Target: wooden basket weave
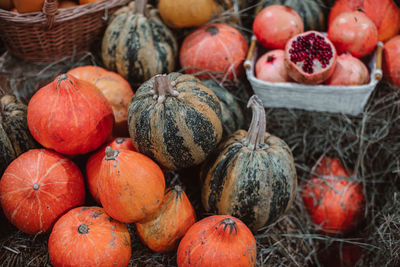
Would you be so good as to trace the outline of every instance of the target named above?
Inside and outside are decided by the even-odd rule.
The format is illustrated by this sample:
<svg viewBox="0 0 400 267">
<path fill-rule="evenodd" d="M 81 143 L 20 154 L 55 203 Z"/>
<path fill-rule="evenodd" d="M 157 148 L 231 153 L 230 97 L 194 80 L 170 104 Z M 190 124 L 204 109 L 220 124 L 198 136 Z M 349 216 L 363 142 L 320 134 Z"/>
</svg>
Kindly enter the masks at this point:
<svg viewBox="0 0 400 267">
<path fill-rule="evenodd" d="M 53 62 L 66 56 L 77 55 L 89 51 L 93 44 L 99 41 L 105 29 L 109 16 L 122 6 L 127 4 L 130 0 L 104 0 L 69 8 L 57 9 L 57 0 L 45 0 L 43 8 L 41 12 L 36 12 L 20 14 L 16 12 L 8 11 L 0 9 L 0 37 L 8 51 L 13 55 L 26 61 L 43 62 Z"/>
</svg>

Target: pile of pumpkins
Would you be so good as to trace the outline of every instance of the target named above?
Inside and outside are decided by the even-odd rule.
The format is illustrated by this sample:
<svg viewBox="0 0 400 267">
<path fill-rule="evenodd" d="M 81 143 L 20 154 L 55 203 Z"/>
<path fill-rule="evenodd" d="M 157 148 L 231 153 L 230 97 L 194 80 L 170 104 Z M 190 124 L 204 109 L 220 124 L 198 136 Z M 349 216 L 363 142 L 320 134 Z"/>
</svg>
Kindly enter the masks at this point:
<svg viewBox="0 0 400 267">
<path fill-rule="evenodd" d="M 274 222 L 291 207 L 296 195 L 297 177 L 292 152 L 284 141 L 266 132 L 266 120 L 263 102 L 256 96 L 250 97 L 247 107 L 253 111 L 249 129 L 244 131 L 245 119 L 236 98 L 223 86 L 228 81 L 238 82 L 244 73 L 242 65 L 248 49 L 247 40 L 239 30 L 225 23 L 206 23 L 216 14 L 237 4 L 243 8 L 245 1 L 174 1 L 160 0 L 158 9 L 148 5 L 146 0 L 136 0 L 114 13 L 104 34 L 101 54 L 105 69 L 98 66 L 82 66 L 61 74 L 52 82 L 38 90 L 26 106 L 11 95 L 3 95 L 0 100 L 0 170 L 2 174 L 0 182 L 0 202 L 6 217 L 20 230 L 29 234 L 50 233 L 48 246 L 50 259 L 53 265 L 85 266 L 94 263 L 99 266 L 116 264 L 126 266 L 131 258 L 131 239 L 126 223 L 134 223 L 139 237 L 151 250 L 158 252 L 177 251 L 177 266 L 218 263 L 234 266 L 254 266 L 256 262 L 256 243 L 252 233 Z M 315 165 L 314 176 L 303 189 L 302 195 L 315 223 L 326 233 L 343 233 L 353 230 L 362 214 L 363 198 L 359 183 L 346 179 L 353 174 L 344 168 L 340 160 L 324 157 Z M 201 172 L 192 176 L 200 177 L 202 186 L 201 201 L 206 212 L 214 214 L 197 222 L 196 212 L 181 186 L 167 186 L 164 177 L 166 171 L 176 171 L 201 165 Z M 324 27 L 323 3 L 319 1 L 264 1 L 260 7 L 278 3 L 295 5 L 307 28 Z M 184 39 L 179 51 L 179 60 L 185 74 L 176 72 L 178 45 L 171 28 L 198 27 Z M 80 170 L 74 162 L 75 156 L 87 155 L 85 171 Z M 86 188 L 99 205 L 95 207 L 84 206 Z M 198 18 L 196 8 L 204 11 L 204 16 Z M 328 208 L 341 215 L 332 218 Z M 140 84 L 139 88 L 132 90 L 131 84 Z"/>
</svg>

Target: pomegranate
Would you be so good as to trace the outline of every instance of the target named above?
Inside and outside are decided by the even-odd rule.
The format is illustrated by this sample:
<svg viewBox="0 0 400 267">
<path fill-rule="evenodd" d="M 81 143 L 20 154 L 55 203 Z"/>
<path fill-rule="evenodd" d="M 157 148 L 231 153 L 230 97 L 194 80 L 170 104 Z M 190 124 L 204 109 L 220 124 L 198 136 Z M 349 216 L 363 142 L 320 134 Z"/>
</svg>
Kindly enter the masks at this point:
<svg viewBox="0 0 400 267">
<path fill-rule="evenodd" d="M 350 175 L 343 166 L 339 159 L 333 158 L 323 157 L 320 164 L 320 167 L 316 169 L 316 173 L 320 175 L 319 177 L 313 177 L 308 180 L 303 189 L 302 196 L 304 203 L 307 208 L 313 222 L 321 227 L 322 232 L 328 234 L 338 234 L 351 232 L 361 219 L 364 206 L 362 188 L 362 184 L 345 179 Z"/>
<path fill-rule="evenodd" d="M 285 66 L 290 77 L 297 82 L 308 84 L 316 84 L 321 83 L 328 79 L 333 72 L 336 64 L 336 60 L 337 56 L 335 48 L 331 41 L 321 33 L 314 31 L 309 31 L 297 35 L 293 37 L 287 42 L 285 50 Z"/>
<path fill-rule="evenodd" d="M 384 77 L 390 81 L 397 86 L 400 86 L 400 35 L 397 35 L 386 43 L 385 42 L 383 53 L 383 69 Z"/>
<path fill-rule="evenodd" d="M 357 11 L 352 12 L 344 12 L 336 17 L 329 26 L 328 31 L 328 36 L 329 38 L 335 46 L 339 54 L 349 52 L 354 56 L 360 58 L 366 56 L 374 50 L 378 41 L 378 33 L 375 25 L 363 12 Z"/>
<path fill-rule="evenodd" d="M 291 80 L 287 73 L 284 63 L 284 50 L 277 49 L 279 50 L 273 50 L 266 53 L 257 60 L 255 67 L 256 76 L 258 79 L 270 82 L 286 82 Z"/>
<path fill-rule="evenodd" d="M 304 31 L 304 26 L 303 22 L 301 18 L 295 10 L 288 6 L 278 5 L 272 5 L 263 9 L 256 17 L 253 23 L 253 31 L 255 36 L 260 44 L 269 49 L 284 49 L 286 42 L 292 37 Z"/>
<path fill-rule="evenodd" d="M 354 57 L 350 54 L 346 53 L 341 55 L 337 57 L 337 61 L 335 69 L 332 75 L 328 79 L 325 83 L 327 85 L 360 85 L 368 83 L 370 78 L 368 70 L 365 64 L 359 59 Z"/>
</svg>

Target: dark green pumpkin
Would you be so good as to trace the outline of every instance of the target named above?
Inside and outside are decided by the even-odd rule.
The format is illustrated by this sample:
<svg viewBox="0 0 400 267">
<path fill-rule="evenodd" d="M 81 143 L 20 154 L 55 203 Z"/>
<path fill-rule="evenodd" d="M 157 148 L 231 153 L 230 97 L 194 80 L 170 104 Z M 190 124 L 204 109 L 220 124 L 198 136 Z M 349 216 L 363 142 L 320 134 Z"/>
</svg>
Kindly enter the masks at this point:
<svg viewBox="0 0 400 267">
<path fill-rule="evenodd" d="M 200 164 L 218 144 L 222 136 L 221 109 L 218 97 L 198 79 L 191 75 L 185 75 L 178 73 L 171 73 L 167 75 L 158 75 L 143 83 L 132 98 L 128 108 L 128 126 L 132 143 L 138 151 L 150 157 L 163 167 L 167 169 L 175 170 Z"/>
<path fill-rule="evenodd" d="M 206 80 L 202 83 L 214 92 L 218 98 L 221 104 L 221 116 L 223 131 L 223 137 L 227 137 L 237 130 L 244 128 L 244 117 L 241 109 L 238 103 L 235 98 L 228 90 L 221 86 L 214 80 Z"/>
<path fill-rule="evenodd" d="M 0 99 L 0 177 L 8 165 L 21 154 L 30 149 L 37 147 L 37 144 L 31 135 L 27 125 L 27 106 L 22 103 L 13 95 L 3 95 Z"/>
<path fill-rule="evenodd" d="M 302 18 L 304 25 L 304 31 L 310 30 L 323 31 L 325 30 L 326 21 L 324 13 L 325 9 L 325 4 L 320 0 L 261 0 L 256 10 L 256 15 L 262 9 L 268 6 L 273 5 L 284 5 L 292 7 L 300 16 Z"/>
<path fill-rule="evenodd" d="M 202 166 L 201 174 L 202 186 L 202 202 L 206 212 L 229 215 L 239 218 L 254 231 L 275 221 L 290 208 L 295 198 L 297 183 L 297 176 L 293 158 L 291 151 L 284 141 L 277 137 L 271 135 L 265 131 L 265 113 L 263 105 L 257 97 L 253 95 L 248 102 L 253 111 L 253 117 L 248 132 L 241 130 L 237 131 L 222 143 L 218 147 Z"/>
<path fill-rule="evenodd" d="M 133 84 L 141 83 L 149 79 L 156 74 L 171 72 L 175 69 L 177 50 L 177 43 L 174 36 L 167 26 L 165 26 L 159 17 L 157 10 L 146 4 L 146 0 L 137 0 L 132 2 L 128 5 L 116 11 L 113 15 L 103 37 L 102 46 L 102 60 L 107 69 L 117 72 Z"/>
</svg>

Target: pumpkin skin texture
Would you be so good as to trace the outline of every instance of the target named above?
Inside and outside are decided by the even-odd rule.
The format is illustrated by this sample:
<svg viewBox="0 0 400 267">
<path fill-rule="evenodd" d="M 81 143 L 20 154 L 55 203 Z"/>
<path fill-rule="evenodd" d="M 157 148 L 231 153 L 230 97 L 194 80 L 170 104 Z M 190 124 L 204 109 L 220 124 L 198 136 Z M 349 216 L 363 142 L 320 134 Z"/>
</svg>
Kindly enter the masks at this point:
<svg viewBox="0 0 400 267">
<path fill-rule="evenodd" d="M 58 9 L 59 8 L 67 8 L 77 6 L 78 4 L 72 1 L 59 1 Z"/>
<path fill-rule="evenodd" d="M 130 138 L 124 138 L 118 137 L 113 140 L 106 145 L 100 148 L 97 152 L 90 156 L 86 164 L 86 174 L 88 185 L 89 190 L 94 199 L 98 203 L 100 203 L 98 192 L 98 188 L 97 183 L 102 162 L 105 156 L 105 150 L 108 145 L 113 149 L 119 149 L 117 150 L 124 149 L 134 151 L 136 151 L 131 142 Z"/>
<path fill-rule="evenodd" d="M 23 13 L 36 12 L 41 11 L 45 0 L 13 0 L 14 5 L 18 12 L 19 13 Z"/>
<path fill-rule="evenodd" d="M 234 96 L 226 89 L 218 84 L 215 80 L 206 80 L 202 82 L 206 87 L 210 89 L 215 93 L 219 100 L 221 105 L 221 109 L 223 133 L 223 138 L 228 136 L 237 130 L 241 129 L 245 123 L 244 116 L 240 107 Z"/>
<path fill-rule="evenodd" d="M 27 106 L 21 102 L 13 95 L 8 94 L 0 97 L 0 175 L 2 175 L 7 166 L 22 153 L 34 148 L 38 147 L 27 126 Z"/>
<path fill-rule="evenodd" d="M 168 188 L 166 191 L 163 202 L 160 208 L 147 219 L 145 221 L 136 223 L 136 229 L 139 236 L 143 243 L 147 245 L 152 250 L 156 252 L 168 252 L 177 248 L 180 240 L 191 226 L 196 222 L 196 217 L 195 210 L 184 192 L 178 185 L 173 188 Z"/>
<path fill-rule="evenodd" d="M 192 266 L 205 267 L 218 267 L 222 266 L 239 267 L 244 267 L 255 266 L 256 262 L 256 244 L 254 236 L 244 223 L 238 219 L 230 216 L 222 215 L 215 215 L 206 218 L 194 224 L 187 232 L 180 242 L 177 253 L 177 261 L 178 267 Z"/>
<path fill-rule="evenodd" d="M 0 7 L 1 9 L 10 10 L 13 8 L 14 4 L 13 5 L 13 0 L 0 0 Z"/>
<path fill-rule="evenodd" d="M 136 0 L 116 11 L 111 19 L 103 37 L 102 46 L 102 60 L 107 69 L 117 72 L 132 84 L 137 83 L 139 84 L 149 79 L 156 74 L 172 72 L 175 69 L 176 57 L 178 49 L 177 43 L 172 33 L 163 23 L 158 15 L 158 11 L 150 6 L 145 7 L 146 0 Z"/>
<path fill-rule="evenodd" d="M 248 48 L 248 43 L 242 34 L 236 29 L 226 24 L 214 23 L 199 28 L 187 36 L 184 40 L 182 44 L 179 57 L 181 66 L 185 69 L 185 73 L 192 74 L 202 71 L 206 71 L 215 73 L 211 75 L 219 75 L 223 77 L 217 80 L 236 80 L 239 76 L 243 74 L 243 68 L 242 64 L 247 54 Z M 199 79 L 204 80 L 212 78 L 210 74 L 206 74 L 196 75 Z"/>
<path fill-rule="evenodd" d="M 131 239 L 126 225 L 113 219 L 106 214 L 103 208 L 99 207 L 79 207 L 71 210 L 61 217 L 54 226 L 49 238 L 48 247 L 50 260 L 53 266 L 69 266 L 73 267 L 88 266 L 127 266 L 131 257 Z"/>
<path fill-rule="evenodd" d="M 397 86 L 400 86 L 400 35 L 397 35 L 384 44 L 383 57 L 383 71 L 384 77 Z"/>
<path fill-rule="evenodd" d="M 338 158 L 333 158 L 323 157 L 318 168 L 314 172 L 321 177 L 311 177 L 305 185 L 302 191 L 302 195 L 304 203 L 310 215 L 312 220 L 315 224 L 320 226 L 320 230 L 326 234 L 339 234 L 348 233 L 356 227 L 362 217 L 364 206 L 364 197 L 362 191 L 362 184 L 345 179 L 350 176 Z"/>
<path fill-rule="evenodd" d="M 99 1 L 101 0 L 79 0 L 79 4 L 81 5 L 90 3 Z"/>
<path fill-rule="evenodd" d="M 33 137 L 42 145 L 47 148 L 52 149 L 62 154 L 71 155 L 85 154 L 94 150 L 104 143 L 112 131 L 114 122 L 114 116 L 111 108 L 107 100 L 99 90 L 94 86 L 84 81 L 79 80 L 68 74 L 61 74 L 54 81 L 38 90 L 31 99 L 28 105 L 27 117 L 29 129 Z"/>
<path fill-rule="evenodd" d="M 202 202 L 206 212 L 230 215 L 238 218 L 254 231 L 273 222 L 290 208 L 295 198 L 297 185 L 297 176 L 291 151 L 284 141 L 265 132 L 265 112 L 261 100 L 255 95 L 250 98 L 248 106 L 253 108 L 253 118 L 248 132 L 241 130 L 237 131 L 221 144 L 206 161 L 201 168 L 202 190 Z"/>
<path fill-rule="evenodd" d="M 102 161 L 98 176 L 98 192 L 101 204 L 107 213 L 113 218 L 119 221 L 129 223 L 136 222 L 144 219 L 156 211 L 161 204 L 164 196 L 165 184 L 164 174 L 158 165 L 149 158 L 139 153 L 127 150 L 114 150 L 110 147 L 106 147 L 106 157 Z"/>
<path fill-rule="evenodd" d="M 158 75 L 142 84 L 131 101 L 128 110 L 128 126 L 133 145 L 138 151 L 148 156 L 158 163 L 164 169 L 176 170 L 200 164 L 218 144 L 222 136 L 221 111 L 220 103 L 216 95 L 196 78 L 191 75 L 185 75 L 178 73 L 171 73 L 167 75 Z"/>
<path fill-rule="evenodd" d="M 33 234 L 48 232 L 59 217 L 68 210 L 72 208 L 83 204 L 85 199 L 85 187 L 82 175 L 78 167 L 71 161 L 58 153 L 45 149 L 32 149 L 22 154 L 9 165 L 3 175 L 0 181 L 0 198 L 2 207 L 5 215 L 17 228 L 26 233 Z"/>
<path fill-rule="evenodd" d="M 108 71 L 103 68 L 94 66 L 81 66 L 66 72 L 81 80 L 87 81 L 95 86 L 101 91 L 108 101 L 112 108 L 115 119 L 115 123 L 113 133 L 116 136 L 128 136 L 127 121 L 127 107 L 131 98 L 132 98 L 134 94 L 130 85 L 123 77 L 116 73 Z"/>
</svg>

